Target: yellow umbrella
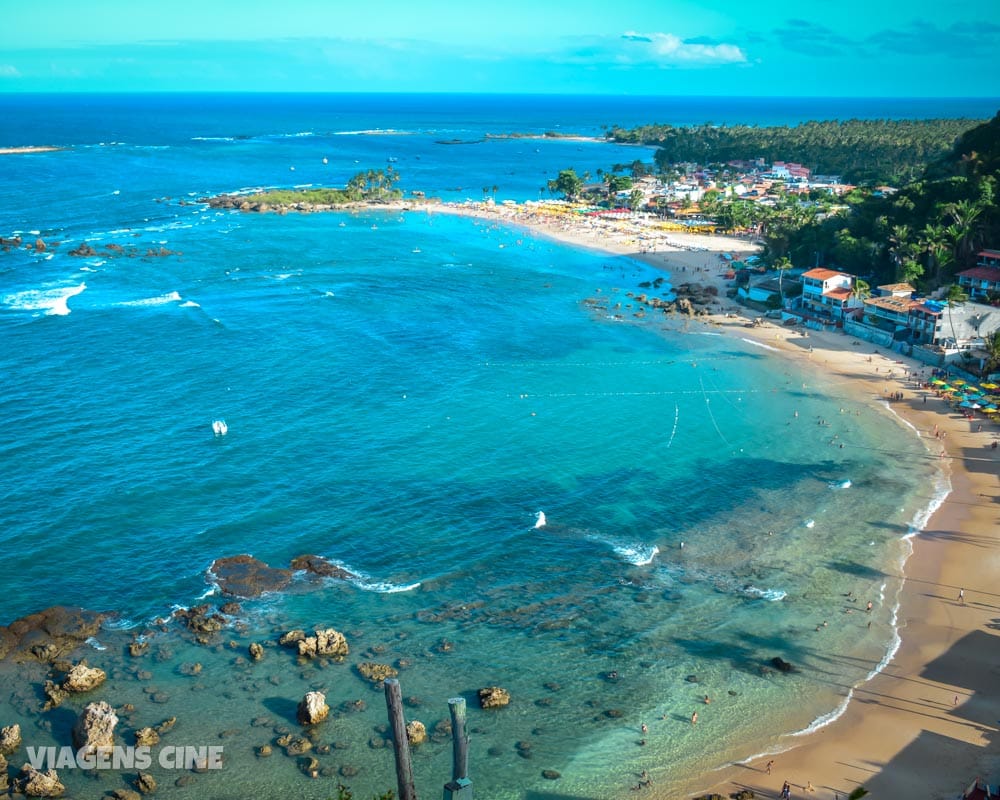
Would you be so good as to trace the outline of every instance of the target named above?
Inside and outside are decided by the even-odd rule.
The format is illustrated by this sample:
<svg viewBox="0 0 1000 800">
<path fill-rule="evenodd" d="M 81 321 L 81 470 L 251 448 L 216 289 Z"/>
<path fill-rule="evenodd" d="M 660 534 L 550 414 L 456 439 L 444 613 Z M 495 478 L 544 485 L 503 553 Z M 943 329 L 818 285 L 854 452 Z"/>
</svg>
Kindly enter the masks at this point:
<svg viewBox="0 0 1000 800">
<path fill-rule="evenodd" d="M 982 383 L 981 386 L 986 389 L 992 390 L 1000 388 L 1000 385 L 992 383 Z"/>
</svg>

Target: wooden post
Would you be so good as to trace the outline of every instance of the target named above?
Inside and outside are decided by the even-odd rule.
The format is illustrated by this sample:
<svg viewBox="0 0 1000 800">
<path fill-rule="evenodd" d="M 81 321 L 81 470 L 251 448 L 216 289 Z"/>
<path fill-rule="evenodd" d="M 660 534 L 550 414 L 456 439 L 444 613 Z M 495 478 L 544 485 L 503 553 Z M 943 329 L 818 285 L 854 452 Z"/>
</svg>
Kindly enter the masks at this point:
<svg viewBox="0 0 1000 800">
<path fill-rule="evenodd" d="M 402 705 L 401 690 L 398 680 L 390 678 L 384 681 L 386 701 L 389 719 L 392 731 L 396 768 L 398 792 L 399 800 L 416 800 L 411 759 Z"/>
<path fill-rule="evenodd" d="M 444 800 L 472 800 L 472 783 L 468 776 L 468 747 L 469 739 L 465 732 L 466 710 L 466 703 L 463 697 L 455 697 L 448 700 L 451 717 L 453 745 L 453 757 L 452 780 L 444 785 Z"/>
</svg>

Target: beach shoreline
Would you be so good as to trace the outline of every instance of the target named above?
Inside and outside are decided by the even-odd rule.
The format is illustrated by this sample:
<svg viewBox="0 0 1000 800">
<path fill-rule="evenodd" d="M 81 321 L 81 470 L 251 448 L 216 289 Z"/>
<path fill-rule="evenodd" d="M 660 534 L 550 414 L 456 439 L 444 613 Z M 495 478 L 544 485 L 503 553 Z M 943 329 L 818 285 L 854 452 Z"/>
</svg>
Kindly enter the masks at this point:
<svg viewBox="0 0 1000 800">
<path fill-rule="evenodd" d="M 639 226 L 588 224 L 543 214 L 490 208 L 491 203 L 433 207 L 435 211 L 505 221 L 563 243 L 629 257 L 671 273 L 677 283 L 678 270 L 718 289 L 721 308 L 693 320 L 720 333 L 754 341 L 804 368 L 844 379 L 846 391 L 870 407 L 888 404 L 891 393 L 903 393 L 890 409 L 937 455 L 950 488 L 944 498 L 929 498 L 928 516 L 909 537 L 912 549 L 901 570 L 897 614 L 898 645 L 885 665 L 853 690 L 850 701 L 832 719 L 786 735 L 781 749 L 691 779 L 681 796 L 696 797 L 716 793 L 726 796 L 747 788 L 758 797 L 777 798 L 786 779 L 796 794 L 832 800 L 846 797 L 859 786 L 880 797 L 953 798 L 979 776 L 994 781 L 1000 771 L 1000 694 L 995 674 L 1000 638 L 995 632 L 1000 589 L 994 582 L 1000 571 L 1000 542 L 996 504 L 1000 502 L 1000 459 L 989 445 L 1000 437 L 998 425 L 966 419 L 909 374 L 932 371 L 927 365 L 855 340 L 841 332 L 799 331 L 768 322 L 752 327 L 755 312 L 726 299 L 728 261 L 719 256 L 727 252 L 735 261 L 758 250 L 751 243 L 730 237 L 672 232 L 656 238 L 643 238 Z M 667 800 L 653 785 L 643 790 L 644 797 Z"/>
</svg>

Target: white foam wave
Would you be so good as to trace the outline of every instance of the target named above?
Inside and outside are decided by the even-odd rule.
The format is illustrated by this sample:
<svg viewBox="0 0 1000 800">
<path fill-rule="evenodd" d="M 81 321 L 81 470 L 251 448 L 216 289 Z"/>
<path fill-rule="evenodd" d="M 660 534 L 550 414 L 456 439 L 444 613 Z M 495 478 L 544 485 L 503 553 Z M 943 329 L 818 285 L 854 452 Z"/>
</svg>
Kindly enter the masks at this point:
<svg viewBox="0 0 1000 800">
<path fill-rule="evenodd" d="M 541 511 L 537 511 L 536 522 L 533 529 L 539 529 L 543 527 L 547 524 L 546 515 Z"/>
<path fill-rule="evenodd" d="M 649 545 L 639 542 L 632 542 L 610 537 L 604 537 L 597 535 L 587 535 L 592 540 L 604 544 L 610 547 L 615 554 L 624 561 L 635 566 L 644 566 L 649 565 L 660 551 L 656 545 Z"/>
<path fill-rule="evenodd" d="M 124 301 L 116 304 L 121 307 L 146 307 L 163 305 L 183 300 L 177 290 L 166 294 L 153 297 L 129 301 Z"/>
<path fill-rule="evenodd" d="M 377 580 L 370 575 L 349 565 L 342 561 L 329 558 L 328 563 L 343 570 L 351 576 L 345 580 L 358 588 L 362 590 L 388 594 L 412 591 L 421 585 L 420 581 L 409 584 L 397 584 L 390 582 Z"/>
<path fill-rule="evenodd" d="M 744 586 L 744 592 L 750 596 L 757 597 L 772 602 L 783 600 L 787 595 L 786 591 L 775 589 L 761 589 L 751 585 Z"/>
<path fill-rule="evenodd" d="M 815 525 L 815 520 L 810 518 L 810 519 L 805 520 L 803 524 L 807 528 L 813 528 Z"/>
<path fill-rule="evenodd" d="M 747 343 L 760 348 L 775 352 L 781 352 L 780 349 L 754 340 L 746 337 L 741 337 L 741 340 Z"/>
<path fill-rule="evenodd" d="M 109 630 L 129 630 L 139 626 L 140 623 L 127 617 L 117 617 L 113 619 L 107 619 L 102 622 L 102 628 Z"/>
<path fill-rule="evenodd" d="M 852 487 L 852 481 L 849 479 L 844 479 L 839 481 L 833 481 L 828 484 L 829 488 L 834 489 L 847 489 Z"/>
<path fill-rule="evenodd" d="M 56 315 L 63 316 L 71 313 L 67 302 L 70 298 L 81 293 L 87 288 L 85 282 L 72 286 L 54 286 L 11 293 L 0 297 L 0 302 L 10 310 L 40 312 L 45 315 Z"/>
<path fill-rule="evenodd" d="M 189 300 L 181 303 L 180 307 L 189 308 L 200 308 L 200 304 Z"/>
<path fill-rule="evenodd" d="M 216 141 L 231 142 L 236 141 L 235 137 L 221 136 L 198 136 L 194 137 L 191 137 L 191 141 Z"/>
<path fill-rule="evenodd" d="M 84 642 L 89 645 L 95 649 L 95 650 L 102 651 L 107 649 L 107 647 L 101 644 L 97 638 L 93 637 L 88 637 Z"/>
</svg>

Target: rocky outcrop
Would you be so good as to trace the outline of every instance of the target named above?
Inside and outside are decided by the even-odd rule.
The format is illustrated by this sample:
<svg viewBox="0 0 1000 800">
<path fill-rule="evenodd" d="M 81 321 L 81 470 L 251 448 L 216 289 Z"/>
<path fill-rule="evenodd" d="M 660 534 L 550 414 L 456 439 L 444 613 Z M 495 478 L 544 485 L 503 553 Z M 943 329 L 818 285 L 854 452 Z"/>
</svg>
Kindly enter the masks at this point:
<svg viewBox="0 0 1000 800">
<path fill-rule="evenodd" d="M 188 629 L 198 635 L 199 639 L 204 639 L 209 635 L 222 630 L 227 624 L 226 619 L 207 603 L 187 609 L 179 609 L 173 612 L 174 618 L 181 620 Z"/>
<path fill-rule="evenodd" d="M 381 686 L 386 679 L 398 677 L 398 671 L 389 665 L 372 662 L 364 662 L 357 665 L 356 669 L 363 678 L 379 686 Z"/>
<path fill-rule="evenodd" d="M 427 741 L 428 737 L 425 725 L 421 721 L 414 720 L 406 725 L 406 734 L 408 742 L 412 746 L 417 746 Z"/>
<path fill-rule="evenodd" d="M 303 699 L 298 705 L 297 710 L 297 716 L 298 722 L 302 725 L 315 725 L 327 719 L 330 709 L 326 702 L 324 693 L 317 691 L 313 691 L 306 694 Z"/>
<path fill-rule="evenodd" d="M 65 786 L 61 783 L 55 770 L 51 769 L 44 772 L 39 771 L 29 764 L 25 764 L 22 768 L 16 781 L 16 790 L 28 797 L 59 797 L 65 793 Z"/>
<path fill-rule="evenodd" d="M 503 707 L 508 705 L 511 699 L 508 691 L 500 687 L 493 686 L 483 688 L 478 691 L 478 696 L 481 708 L 486 709 Z"/>
<path fill-rule="evenodd" d="M 144 795 L 151 794 L 156 791 L 157 785 L 155 778 L 150 773 L 139 771 L 134 784 L 139 793 Z"/>
<path fill-rule="evenodd" d="M 0 729 L 0 757 L 13 754 L 21 745 L 22 741 L 21 730 L 19 724 L 15 724 Z"/>
<path fill-rule="evenodd" d="M 777 656 L 771 659 L 771 663 L 774 668 L 781 672 L 793 672 L 794 668 L 792 664 L 779 657 Z"/>
<path fill-rule="evenodd" d="M 345 657 L 349 652 L 348 644 L 343 634 L 331 628 L 326 629 L 317 629 L 314 636 L 306 637 L 296 642 L 299 655 L 308 658 L 322 657 L 341 658 Z"/>
<path fill-rule="evenodd" d="M 106 674 L 102 669 L 88 667 L 85 661 L 81 661 L 72 668 L 66 676 L 61 687 L 65 692 L 80 693 L 90 691 L 103 683 L 106 678 Z"/>
<path fill-rule="evenodd" d="M 253 661 L 259 661 L 263 659 L 264 655 L 264 648 L 260 643 L 254 642 L 249 645 L 248 651 L 250 656 Z"/>
<path fill-rule="evenodd" d="M 114 743 L 114 729 L 118 722 L 118 718 L 111 706 L 105 701 L 88 704 L 78 718 L 72 732 L 74 745 L 78 750 L 82 748 L 91 753 L 98 748 L 112 747 Z"/>
<path fill-rule="evenodd" d="M 295 629 L 282 634 L 278 641 L 280 646 L 296 649 L 298 642 L 303 641 L 306 637 L 305 631 L 297 629 Z"/>
<path fill-rule="evenodd" d="M 4 627 L 0 627 L 0 659 L 6 658 L 18 662 L 35 660 L 45 663 L 51 663 L 67 656 L 87 639 L 97 635 L 106 615 L 73 607 L 55 606 L 42 611 L 19 619 Z"/>
<path fill-rule="evenodd" d="M 340 579 L 348 579 L 356 577 L 355 575 L 320 556 L 306 554 L 294 558 L 289 565 L 293 571 L 304 571 L 319 576 Z"/>
<path fill-rule="evenodd" d="M 145 727 L 135 731 L 135 743 L 137 747 L 152 747 L 159 743 L 160 737 L 156 730 L 150 727 Z"/>
<path fill-rule="evenodd" d="M 211 570 L 222 592 L 228 595 L 245 598 L 255 598 L 266 592 L 279 591 L 285 588 L 292 578 L 291 570 L 274 568 L 249 555 L 240 555 L 217 559 L 212 565 Z"/>
</svg>

